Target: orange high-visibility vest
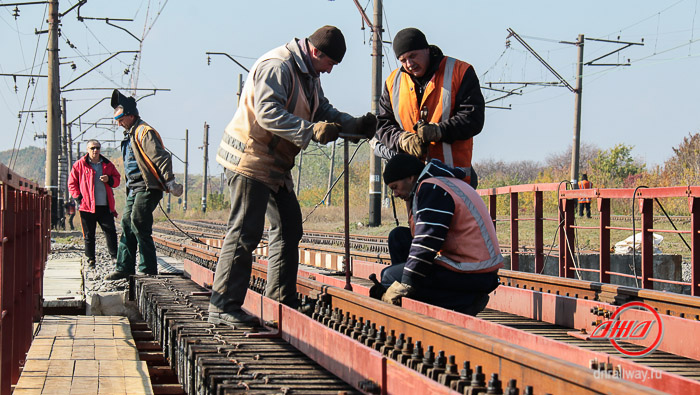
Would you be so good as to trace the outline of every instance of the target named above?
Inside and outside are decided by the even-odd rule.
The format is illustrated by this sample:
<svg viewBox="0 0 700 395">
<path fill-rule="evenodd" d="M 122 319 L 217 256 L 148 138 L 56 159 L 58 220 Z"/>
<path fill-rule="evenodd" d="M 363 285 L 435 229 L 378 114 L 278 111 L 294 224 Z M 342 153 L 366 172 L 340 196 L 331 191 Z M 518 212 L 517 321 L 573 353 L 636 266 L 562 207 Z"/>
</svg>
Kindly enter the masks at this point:
<svg viewBox="0 0 700 395">
<path fill-rule="evenodd" d="M 578 188 L 581 189 L 588 189 L 592 188 L 592 183 L 587 180 L 583 180 L 578 182 Z M 578 199 L 578 203 L 590 203 L 591 201 L 592 200 L 588 197 L 584 198 L 580 198 Z"/>
<path fill-rule="evenodd" d="M 468 63 L 449 57 L 444 57 L 441 62 L 439 68 L 428 83 L 423 94 L 421 103 L 418 103 L 414 83 L 410 76 L 399 69 L 394 70 L 388 77 L 386 82 L 392 107 L 397 123 L 406 131 L 415 133 L 413 127 L 420 119 L 420 109 L 426 106 L 428 110 L 427 122 L 435 123 L 448 120 L 455 112 L 455 97 L 467 70 L 472 66 Z M 451 144 L 440 142 L 431 142 L 428 148 L 427 158 L 420 158 L 428 161 L 434 157 L 451 167 L 459 167 L 465 170 L 468 183 L 471 170 L 473 139 L 455 141 Z"/>
<path fill-rule="evenodd" d="M 435 258 L 434 262 L 450 270 L 458 272 L 479 273 L 493 272 L 504 266 L 496 231 L 487 208 L 479 194 L 465 182 L 458 179 L 443 177 L 431 177 L 422 181 L 418 189 L 427 184 L 436 184 L 452 196 L 455 206 L 455 210 L 444 242 L 441 249 Z M 416 198 L 414 196 L 412 208 L 409 212 L 409 220 L 412 236 L 414 233 L 415 225 L 414 218 L 419 209 Z"/>
</svg>

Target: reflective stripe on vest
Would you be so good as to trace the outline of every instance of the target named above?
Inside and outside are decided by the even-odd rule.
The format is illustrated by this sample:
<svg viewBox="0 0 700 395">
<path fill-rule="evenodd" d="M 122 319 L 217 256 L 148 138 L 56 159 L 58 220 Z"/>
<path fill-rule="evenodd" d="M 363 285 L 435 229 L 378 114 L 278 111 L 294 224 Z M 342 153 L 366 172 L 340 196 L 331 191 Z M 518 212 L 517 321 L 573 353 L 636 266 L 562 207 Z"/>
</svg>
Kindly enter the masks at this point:
<svg viewBox="0 0 700 395">
<path fill-rule="evenodd" d="M 444 177 L 433 177 L 432 179 L 440 183 L 436 183 L 430 179 L 424 180 L 429 183 L 434 183 L 442 187 L 446 187 L 458 197 L 475 222 L 484 244 L 488 253 L 488 258 L 480 261 L 466 262 L 459 262 L 449 258 L 443 254 L 439 254 L 434 260 L 438 263 L 460 272 L 483 272 L 495 270 L 503 266 L 503 258 L 496 240 L 494 240 L 487 227 L 491 224 L 491 218 L 485 219 L 474 203 L 465 193 L 452 179 Z M 415 197 L 412 209 L 413 218 L 417 211 L 417 203 Z M 457 206 L 459 202 L 455 200 L 455 212 L 457 212 Z M 447 238 L 451 237 L 449 229 Z M 495 229 L 492 234 L 495 238 Z"/>
<path fill-rule="evenodd" d="M 470 66 L 469 64 L 450 57 L 444 57 L 432 80 L 426 86 L 421 103 L 417 103 L 417 97 L 413 91 L 416 87 L 410 75 L 399 68 L 393 71 L 387 80 L 387 88 L 390 93 L 390 101 L 396 122 L 403 130 L 413 133 L 413 126 L 419 119 L 420 108 L 427 104 L 429 111 L 427 122 L 443 122 L 449 119 L 453 110 L 453 85 L 459 85 L 461 78 Z M 428 145 L 426 161 L 435 158 L 452 167 L 458 167 L 464 170 L 467 176 L 465 180 L 469 181 L 471 173 L 471 159 L 473 139 L 455 141 L 451 144 L 445 143 L 432 143 Z M 460 79 L 460 81 L 452 81 L 456 78 Z M 405 91 L 402 96 L 402 87 Z M 416 103 L 410 102 L 412 98 Z"/>
<path fill-rule="evenodd" d="M 451 91 L 453 70 L 454 70 L 455 59 L 448 57 L 446 61 L 442 89 L 442 117 L 441 119 L 443 122 L 448 120 L 450 116 L 451 104 Z M 442 144 L 444 163 L 450 167 L 454 167 L 453 155 L 452 150 L 452 145 L 444 142 Z M 465 173 L 469 176 L 470 172 Z"/>
<path fill-rule="evenodd" d="M 143 138 L 148 130 L 146 125 L 142 123 L 142 124 L 138 126 L 135 132 L 135 139 L 137 147 L 140 153 L 142 158 L 148 169 L 156 178 L 163 189 L 167 190 L 160 174 L 151 160 L 145 153 L 142 146 L 142 142 Z M 163 143 L 161 137 L 155 129 L 151 128 L 149 129 L 155 134 L 162 147 Z"/>
</svg>

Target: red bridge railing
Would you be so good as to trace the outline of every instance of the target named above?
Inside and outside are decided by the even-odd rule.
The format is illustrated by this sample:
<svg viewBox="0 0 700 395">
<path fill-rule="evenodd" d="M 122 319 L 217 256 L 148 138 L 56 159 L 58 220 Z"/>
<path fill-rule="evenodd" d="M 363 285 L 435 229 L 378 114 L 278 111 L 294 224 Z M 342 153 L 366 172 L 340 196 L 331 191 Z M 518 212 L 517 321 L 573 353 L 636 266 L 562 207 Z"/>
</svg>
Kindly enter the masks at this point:
<svg viewBox="0 0 700 395">
<path fill-rule="evenodd" d="M 35 184 L 14 174 L 5 166 L 0 163 L 0 395 L 11 394 L 11 385 L 19 380 L 19 370 L 24 361 L 32 340 L 33 322 L 39 320 L 43 303 L 42 292 L 43 273 L 50 247 L 50 223 L 51 217 L 50 196 Z"/>
<path fill-rule="evenodd" d="M 549 183 L 520 185 L 478 190 L 479 194 L 487 199 L 490 213 L 495 225 L 500 221 L 508 221 L 510 226 L 510 237 L 509 242 L 502 240 L 500 245 L 511 248 L 511 270 L 519 270 L 519 255 L 521 255 L 519 237 L 519 221 L 534 221 L 534 245 L 535 273 L 541 273 L 545 262 L 544 245 L 544 220 L 558 221 L 558 240 L 559 276 L 573 278 L 577 271 L 598 272 L 600 282 L 610 283 L 610 276 L 636 277 L 640 282 L 640 288 L 651 289 L 654 283 L 664 283 L 690 286 L 691 295 L 700 297 L 700 186 L 650 188 L 566 190 L 565 183 Z M 611 226 L 611 203 L 613 199 L 637 200 L 641 224 L 635 231 L 642 233 L 641 242 L 641 274 L 635 275 L 610 271 L 610 230 L 626 230 L 633 231 L 633 228 Z M 688 234 L 690 239 L 691 282 L 676 281 L 654 277 L 653 268 L 653 232 L 661 233 Z M 690 218 L 690 230 L 654 229 L 654 201 L 663 198 L 685 198 L 688 202 L 688 211 Z M 599 231 L 598 252 L 599 250 L 599 269 L 577 268 L 574 261 L 575 249 L 575 233 L 576 229 L 590 229 Z M 597 205 L 599 213 L 599 226 L 580 226 L 576 224 L 575 210 L 578 198 L 591 198 L 591 202 Z M 545 218 L 543 214 L 544 202 L 544 192 L 556 193 L 558 218 Z M 519 217 L 521 193 L 533 193 L 533 216 L 526 218 Z M 509 218 L 505 220 L 497 219 L 497 198 L 504 195 L 509 196 Z"/>
</svg>

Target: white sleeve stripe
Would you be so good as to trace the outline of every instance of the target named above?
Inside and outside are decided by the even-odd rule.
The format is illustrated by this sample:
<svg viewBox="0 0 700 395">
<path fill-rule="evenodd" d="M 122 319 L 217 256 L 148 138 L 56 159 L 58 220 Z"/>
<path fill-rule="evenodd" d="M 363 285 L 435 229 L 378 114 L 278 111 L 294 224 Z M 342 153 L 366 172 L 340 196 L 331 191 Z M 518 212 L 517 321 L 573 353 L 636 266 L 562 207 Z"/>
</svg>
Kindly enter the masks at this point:
<svg viewBox="0 0 700 395">
<path fill-rule="evenodd" d="M 422 262 L 427 264 L 431 264 L 432 266 L 433 262 L 432 261 L 428 261 L 424 259 L 411 255 L 409 255 L 409 258 L 411 258 Z"/>
<path fill-rule="evenodd" d="M 444 241 L 446 239 L 430 235 L 415 235 L 414 238 L 430 238 L 435 239 L 440 241 Z"/>
<path fill-rule="evenodd" d="M 452 212 L 430 208 L 424 208 L 422 209 L 417 211 L 417 213 L 420 213 L 424 211 L 429 211 L 446 214 L 453 215 L 454 213 Z"/>
<path fill-rule="evenodd" d="M 404 267 L 404 270 L 414 273 L 418 275 L 420 275 L 420 276 L 425 278 L 427 276 L 421 273 L 410 269 L 411 268 Z"/>
<path fill-rule="evenodd" d="M 434 249 L 420 244 L 412 244 L 411 247 L 419 247 L 427 250 L 433 252 L 438 252 Z"/>
<path fill-rule="evenodd" d="M 415 224 L 417 228 L 418 224 L 419 225 L 438 226 L 443 227 L 447 229 L 449 229 L 449 226 L 444 224 L 431 222 L 418 222 Z"/>
</svg>

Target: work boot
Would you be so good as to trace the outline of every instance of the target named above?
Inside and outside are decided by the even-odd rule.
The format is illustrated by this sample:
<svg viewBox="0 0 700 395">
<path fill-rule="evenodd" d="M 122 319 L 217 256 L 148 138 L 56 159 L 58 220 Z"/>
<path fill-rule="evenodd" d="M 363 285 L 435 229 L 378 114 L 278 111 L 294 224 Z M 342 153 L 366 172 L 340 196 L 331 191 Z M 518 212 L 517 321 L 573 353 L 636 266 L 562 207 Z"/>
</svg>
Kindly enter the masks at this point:
<svg viewBox="0 0 700 395">
<path fill-rule="evenodd" d="M 118 271 L 114 271 L 105 277 L 105 280 L 110 281 L 114 281 L 122 279 L 127 279 L 130 275 L 127 273 Z"/>
<path fill-rule="evenodd" d="M 87 266 L 90 268 L 95 268 L 96 264 L 96 262 L 95 258 L 89 258 L 87 262 Z"/>
<path fill-rule="evenodd" d="M 239 309 L 231 312 L 223 312 L 219 313 L 213 312 L 209 312 L 208 321 L 209 323 L 229 325 L 233 326 L 238 325 L 259 326 L 259 321 L 257 317 L 247 314 L 243 310 Z"/>
</svg>

